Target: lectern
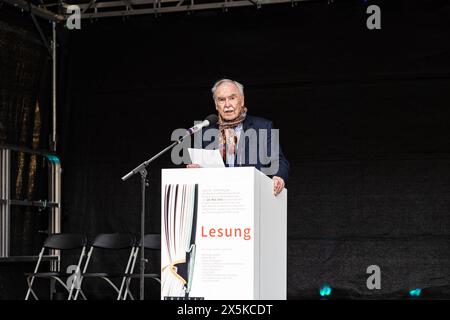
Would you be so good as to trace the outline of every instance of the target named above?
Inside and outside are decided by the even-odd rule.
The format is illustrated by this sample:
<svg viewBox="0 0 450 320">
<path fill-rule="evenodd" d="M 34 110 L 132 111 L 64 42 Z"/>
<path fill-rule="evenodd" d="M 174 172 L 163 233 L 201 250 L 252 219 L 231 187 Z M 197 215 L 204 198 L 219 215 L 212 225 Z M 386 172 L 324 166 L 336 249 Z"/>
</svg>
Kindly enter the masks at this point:
<svg viewBox="0 0 450 320">
<path fill-rule="evenodd" d="M 287 248 L 287 189 L 283 190 L 278 196 L 273 196 L 273 180 L 253 167 L 230 168 L 162 169 L 162 209 L 161 255 L 161 299 L 247 300 L 282 300 L 286 298 Z"/>
</svg>

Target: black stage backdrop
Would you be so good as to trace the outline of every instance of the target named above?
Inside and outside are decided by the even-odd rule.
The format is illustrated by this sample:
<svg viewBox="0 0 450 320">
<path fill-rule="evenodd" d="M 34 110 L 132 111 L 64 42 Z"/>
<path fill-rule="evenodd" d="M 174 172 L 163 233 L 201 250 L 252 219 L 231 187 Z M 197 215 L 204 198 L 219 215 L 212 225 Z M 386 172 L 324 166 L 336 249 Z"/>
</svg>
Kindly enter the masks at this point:
<svg viewBox="0 0 450 320">
<path fill-rule="evenodd" d="M 335 2 L 305 3 L 293 8 L 288 5 L 214 12 L 83 21 L 81 31 L 65 31 L 61 38 L 61 58 L 65 69 L 61 71 L 60 144 L 63 168 L 64 231 L 82 232 L 92 236 L 101 232 L 139 232 L 139 178 L 122 183 L 120 177 L 170 143 L 171 130 L 188 126 L 215 110 L 209 89 L 217 78 L 228 77 L 245 84 L 246 104 L 251 114 L 271 119 L 281 131 L 281 142 L 292 168 L 289 184 L 288 219 L 288 298 L 318 298 L 318 288 L 325 282 L 335 289 L 335 296 L 358 298 L 405 298 L 411 288 L 423 288 L 427 297 L 450 297 L 450 144 L 450 6 L 444 1 L 379 1 L 382 11 L 382 30 L 370 31 L 366 27 L 368 1 Z M 160 168 L 173 167 L 167 154 L 150 168 L 149 208 L 146 232 L 160 232 Z M 366 268 L 377 264 L 381 269 L 381 290 L 368 290 Z M 107 295 L 105 287 L 96 283 L 86 289 L 89 296 L 101 298 Z M 100 269 L 114 266 L 116 257 L 107 255 L 93 262 Z M 159 269 L 158 256 L 151 256 L 151 268 Z M 158 297 L 157 289 L 151 287 L 149 297 Z"/>
</svg>

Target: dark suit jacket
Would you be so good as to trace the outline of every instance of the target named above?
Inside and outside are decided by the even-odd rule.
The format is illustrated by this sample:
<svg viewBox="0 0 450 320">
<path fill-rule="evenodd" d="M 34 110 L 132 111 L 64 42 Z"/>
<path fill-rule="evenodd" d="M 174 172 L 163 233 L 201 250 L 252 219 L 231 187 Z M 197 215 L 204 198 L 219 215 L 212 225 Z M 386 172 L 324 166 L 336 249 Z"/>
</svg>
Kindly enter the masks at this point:
<svg viewBox="0 0 450 320">
<path fill-rule="evenodd" d="M 281 146 L 277 145 L 279 157 L 272 156 L 271 148 L 272 140 L 271 129 L 273 129 L 273 123 L 263 118 L 248 115 L 243 123 L 243 131 L 239 139 L 238 154 L 235 162 L 235 166 L 253 166 L 270 176 L 280 176 L 287 184 L 290 166 L 282 151 Z M 212 139 L 206 138 L 202 139 L 203 148 L 218 148 L 218 138 L 215 134 Z M 218 129 L 218 124 L 205 129 L 202 133 L 203 135 L 211 128 Z M 267 140 L 263 138 L 267 135 Z M 263 132 L 267 130 L 267 134 Z M 267 142 L 263 143 L 264 140 Z"/>
</svg>

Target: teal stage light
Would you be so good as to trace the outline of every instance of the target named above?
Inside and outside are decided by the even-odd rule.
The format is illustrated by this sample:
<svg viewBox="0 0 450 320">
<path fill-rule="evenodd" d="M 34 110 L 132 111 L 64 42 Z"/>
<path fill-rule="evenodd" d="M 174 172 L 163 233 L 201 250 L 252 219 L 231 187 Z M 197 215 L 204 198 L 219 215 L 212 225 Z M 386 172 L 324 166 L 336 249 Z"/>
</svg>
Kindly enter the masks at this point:
<svg viewBox="0 0 450 320">
<path fill-rule="evenodd" d="M 55 163 L 60 163 L 60 161 L 58 157 L 54 155 L 47 154 L 46 156 L 49 161 Z"/>
<path fill-rule="evenodd" d="M 322 297 L 330 296 L 331 294 L 332 289 L 331 288 L 328 284 L 323 284 L 325 285 L 322 285 L 319 292 Z"/>
<path fill-rule="evenodd" d="M 412 297 L 416 297 L 420 296 L 422 289 L 418 288 L 414 289 L 413 289 L 409 291 L 409 295 Z"/>
</svg>

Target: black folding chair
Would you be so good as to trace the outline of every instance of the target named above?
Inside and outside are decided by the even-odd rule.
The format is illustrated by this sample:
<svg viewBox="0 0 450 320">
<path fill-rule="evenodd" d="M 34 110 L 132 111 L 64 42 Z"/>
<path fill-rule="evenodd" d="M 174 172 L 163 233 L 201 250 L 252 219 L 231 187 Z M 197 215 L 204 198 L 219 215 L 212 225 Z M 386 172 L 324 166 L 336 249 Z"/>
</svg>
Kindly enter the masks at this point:
<svg viewBox="0 0 450 320">
<path fill-rule="evenodd" d="M 81 275 L 80 284 L 77 288 L 74 299 L 76 300 L 81 292 L 81 285 L 88 279 L 99 278 L 105 281 L 117 292 L 119 300 L 119 295 L 125 284 L 126 276 L 133 272 L 134 262 L 138 250 L 135 245 L 136 243 L 136 238 L 134 235 L 126 233 L 115 233 L 111 234 L 100 234 L 96 236 L 90 247 L 84 267 Z M 123 272 L 119 273 L 115 272 L 87 272 L 93 252 L 100 250 L 98 249 L 113 251 L 122 251 L 127 250 L 129 251 L 126 266 Z M 120 288 L 118 286 L 118 279 L 121 279 Z"/>
<path fill-rule="evenodd" d="M 126 300 L 128 295 L 133 301 L 134 298 L 129 289 L 131 280 L 133 279 L 140 278 L 140 273 L 132 273 L 133 272 L 138 255 L 138 251 L 142 248 L 140 243 L 135 252 L 135 257 L 134 257 L 131 274 L 128 275 L 126 281 L 125 289 L 126 290 L 120 290 L 118 301 L 120 299 Z M 144 236 L 144 249 L 148 250 L 159 251 L 161 250 L 161 234 L 148 234 Z M 147 278 L 156 280 L 161 285 L 160 274 L 150 273 L 144 273 L 144 278 L 149 279 Z M 122 291 L 124 292 L 122 297 Z"/>
<path fill-rule="evenodd" d="M 36 278 L 49 279 L 55 280 L 65 288 L 68 293 L 68 300 L 71 299 L 73 290 L 78 282 L 82 263 L 86 252 L 86 246 L 87 240 L 84 235 L 67 233 L 68 234 L 52 234 L 47 237 L 39 254 L 38 260 L 33 273 L 25 273 L 28 286 L 28 288 L 25 300 L 29 300 L 30 294 L 38 301 L 38 298 L 32 287 Z M 73 250 L 75 249 L 81 249 L 81 252 L 78 258 L 78 262 L 76 266 L 75 274 L 58 271 L 52 272 L 38 272 L 42 260 L 46 251 L 50 254 L 50 250 L 60 250 L 60 255 L 58 255 L 58 270 L 61 265 L 61 255 L 67 251 L 68 250 Z M 66 280 L 73 275 L 73 281 L 68 284 L 63 281 Z M 80 290 L 82 297 L 85 298 L 85 294 Z"/>
</svg>

